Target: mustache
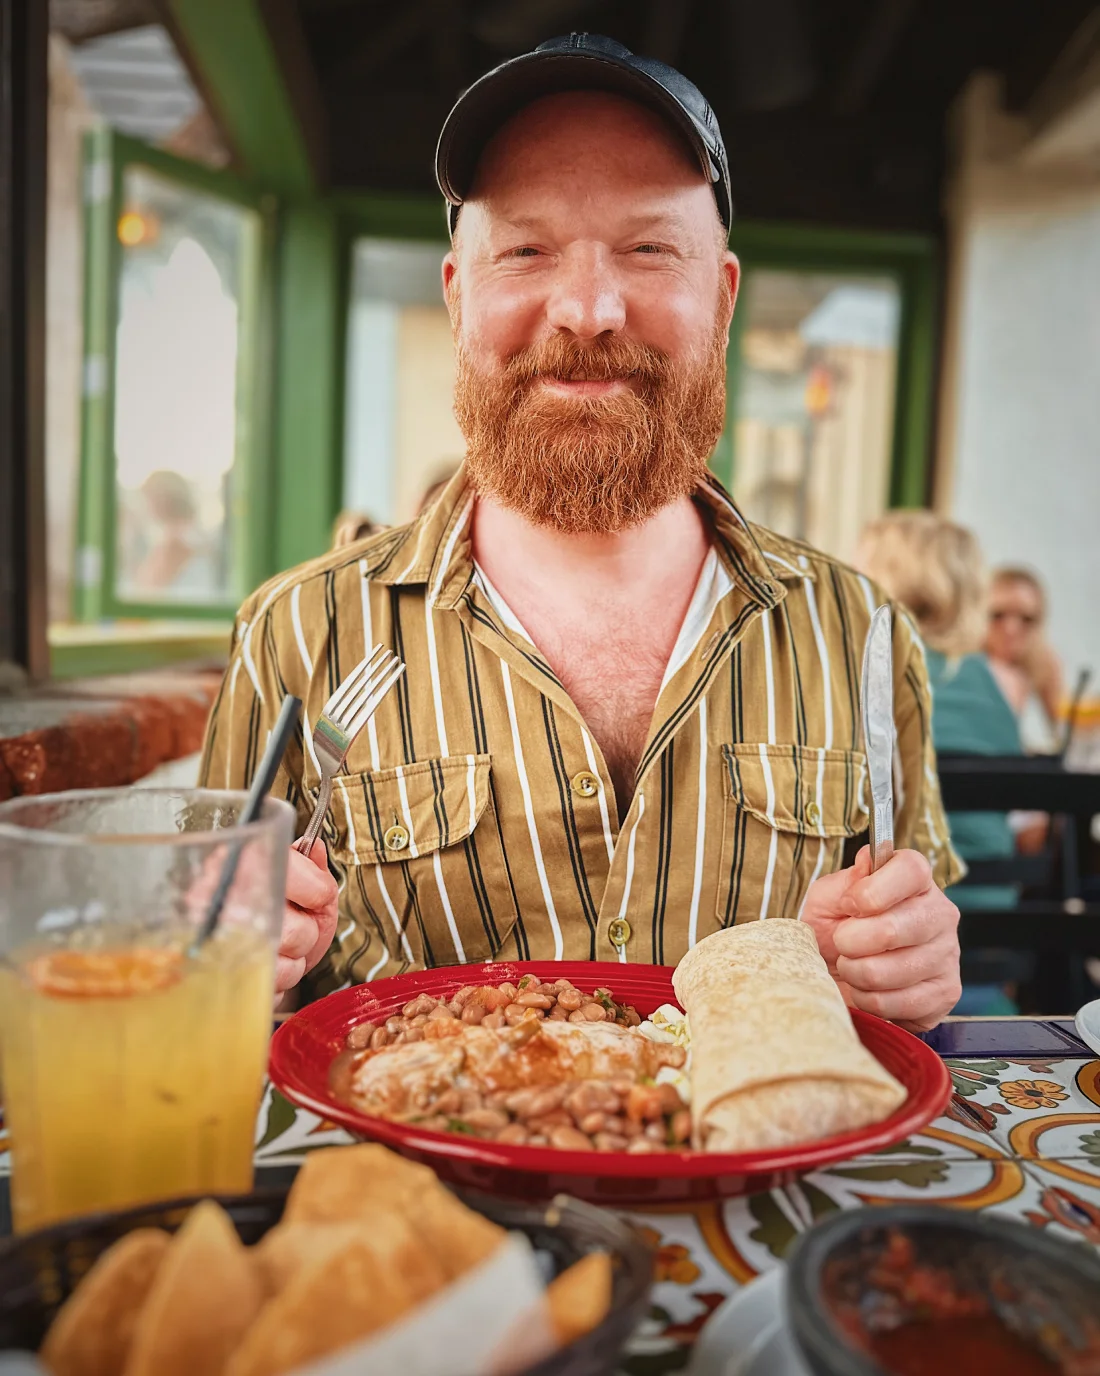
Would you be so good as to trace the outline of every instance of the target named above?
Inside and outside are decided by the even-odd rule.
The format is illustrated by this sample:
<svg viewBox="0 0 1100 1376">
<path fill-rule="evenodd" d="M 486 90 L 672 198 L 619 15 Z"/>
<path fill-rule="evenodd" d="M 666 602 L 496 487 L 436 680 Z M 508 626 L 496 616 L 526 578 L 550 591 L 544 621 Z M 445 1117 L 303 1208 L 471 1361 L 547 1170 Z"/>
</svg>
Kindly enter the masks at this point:
<svg viewBox="0 0 1100 1376">
<path fill-rule="evenodd" d="M 516 353 L 507 363 L 507 376 L 516 387 L 525 387 L 542 376 L 562 381 L 601 381 L 634 380 L 649 386 L 660 383 L 669 370 L 667 356 L 652 347 L 630 339 L 616 336 L 600 337 L 587 344 L 563 334 L 558 334 Z"/>
</svg>

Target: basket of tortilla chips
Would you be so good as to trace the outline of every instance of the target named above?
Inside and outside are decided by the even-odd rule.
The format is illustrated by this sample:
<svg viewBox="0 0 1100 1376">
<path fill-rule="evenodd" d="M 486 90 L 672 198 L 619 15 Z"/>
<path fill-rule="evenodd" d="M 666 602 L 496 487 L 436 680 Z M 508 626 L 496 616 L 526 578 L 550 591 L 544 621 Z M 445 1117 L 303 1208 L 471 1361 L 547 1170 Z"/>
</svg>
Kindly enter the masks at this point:
<svg viewBox="0 0 1100 1376">
<path fill-rule="evenodd" d="M 0 1244 L 0 1351 L 31 1350 L 51 1376 L 333 1376 L 402 1372 L 407 1376 L 552 1376 L 591 1376 L 613 1370 L 621 1348 L 645 1312 L 651 1277 L 650 1251 L 630 1225 L 604 1211 L 564 1198 L 544 1207 L 479 1198 L 471 1208 L 440 1184 L 432 1171 L 375 1145 L 319 1149 L 309 1155 L 290 1190 L 154 1205 L 117 1214 L 86 1217 Z"/>
</svg>

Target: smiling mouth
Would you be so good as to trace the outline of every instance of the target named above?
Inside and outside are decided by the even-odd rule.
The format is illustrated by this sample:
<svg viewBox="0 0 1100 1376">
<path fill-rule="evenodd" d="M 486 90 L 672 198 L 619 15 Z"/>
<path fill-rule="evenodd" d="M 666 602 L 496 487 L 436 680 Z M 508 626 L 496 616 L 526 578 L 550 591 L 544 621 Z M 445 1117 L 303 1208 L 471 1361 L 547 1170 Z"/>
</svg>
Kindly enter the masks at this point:
<svg viewBox="0 0 1100 1376">
<path fill-rule="evenodd" d="M 576 395 L 599 395 L 620 390 L 631 385 L 631 375 L 612 377 L 561 377 L 548 374 L 539 374 L 536 380 L 545 386 Z"/>
</svg>

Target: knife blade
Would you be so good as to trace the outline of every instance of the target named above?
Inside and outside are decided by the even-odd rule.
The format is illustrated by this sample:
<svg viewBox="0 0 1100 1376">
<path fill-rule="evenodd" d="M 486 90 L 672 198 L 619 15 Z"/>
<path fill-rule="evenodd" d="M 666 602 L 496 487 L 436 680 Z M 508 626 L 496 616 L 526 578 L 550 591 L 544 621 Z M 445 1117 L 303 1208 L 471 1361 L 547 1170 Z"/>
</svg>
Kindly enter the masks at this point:
<svg viewBox="0 0 1100 1376">
<path fill-rule="evenodd" d="M 893 762 L 895 737 L 892 650 L 892 613 L 889 605 L 882 605 L 873 614 L 866 641 L 862 668 L 861 703 L 863 733 L 871 795 L 870 818 L 870 844 L 872 873 L 882 867 L 894 853 Z"/>
</svg>

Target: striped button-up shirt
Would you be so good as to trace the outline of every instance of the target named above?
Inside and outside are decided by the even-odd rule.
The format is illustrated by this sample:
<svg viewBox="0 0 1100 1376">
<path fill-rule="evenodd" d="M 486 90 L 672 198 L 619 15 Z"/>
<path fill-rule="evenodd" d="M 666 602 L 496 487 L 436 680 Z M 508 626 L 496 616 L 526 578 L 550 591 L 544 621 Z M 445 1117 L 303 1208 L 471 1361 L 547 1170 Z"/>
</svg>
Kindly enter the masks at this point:
<svg viewBox="0 0 1100 1376">
<path fill-rule="evenodd" d="M 375 642 L 392 647 L 408 669 L 352 747 L 337 783 L 323 833 L 340 887 L 341 915 L 332 949 L 310 979 L 313 993 L 418 967 L 501 958 L 599 959 L 675 963 L 695 941 L 733 922 L 798 915 L 811 882 L 842 864 L 845 845 L 867 830 L 866 786 L 858 703 L 861 656 L 869 620 L 880 594 L 867 580 L 821 552 L 748 524 L 715 479 L 700 485 L 696 498 L 711 529 L 712 547 L 666 671 L 625 816 L 619 816 L 610 773 L 595 740 L 553 670 L 473 562 L 469 537 L 473 497 L 461 472 L 433 507 L 412 523 L 331 553 L 269 583 L 244 603 L 236 624 L 231 659 L 209 727 L 201 776 L 210 787 L 247 787 L 285 693 L 300 697 L 311 724 L 341 680 Z M 930 701 L 921 643 L 907 615 L 895 615 L 896 842 L 926 853 L 942 886 L 959 877 L 940 801 L 930 729 Z M 303 826 L 318 794 L 319 772 L 307 732 L 291 745 L 274 790 L 294 803 Z"/>
</svg>

